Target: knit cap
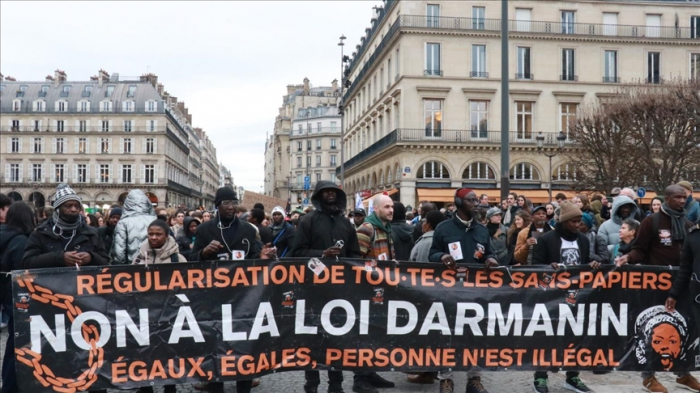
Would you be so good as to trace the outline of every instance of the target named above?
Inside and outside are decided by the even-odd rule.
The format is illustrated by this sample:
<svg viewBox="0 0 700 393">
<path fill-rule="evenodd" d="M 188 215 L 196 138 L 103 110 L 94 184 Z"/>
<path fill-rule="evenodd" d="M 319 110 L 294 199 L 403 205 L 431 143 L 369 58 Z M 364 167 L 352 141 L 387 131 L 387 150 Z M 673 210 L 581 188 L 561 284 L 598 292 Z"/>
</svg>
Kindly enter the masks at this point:
<svg viewBox="0 0 700 393">
<path fill-rule="evenodd" d="M 682 187 L 691 192 L 692 194 L 693 190 L 693 187 L 691 183 L 687 181 L 682 181 L 678 183 L 677 184 L 677 185 Z"/>
<path fill-rule="evenodd" d="M 496 215 L 502 215 L 502 211 L 498 208 L 497 207 L 493 207 L 489 209 L 486 214 L 486 218 L 489 219 Z"/>
<path fill-rule="evenodd" d="M 112 208 L 110 211 L 108 219 L 112 217 L 113 216 L 117 215 L 121 216 L 122 214 L 122 209 L 118 207 L 114 207 L 116 208 Z"/>
<path fill-rule="evenodd" d="M 221 202 L 225 200 L 229 200 L 238 201 L 237 193 L 230 187 L 225 186 L 217 189 L 215 197 L 215 206 L 218 207 Z"/>
<path fill-rule="evenodd" d="M 594 219 L 591 214 L 585 213 L 583 213 L 582 218 L 582 220 L 584 223 L 589 229 L 593 228 L 594 223 Z"/>
<path fill-rule="evenodd" d="M 583 216 L 583 214 L 579 207 L 573 203 L 569 201 L 563 201 L 560 207 L 560 211 L 561 209 L 559 222 L 565 222 L 574 218 Z"/>
<path fill-rule="evenodd" d="M 82 204 L 82 200 L 74 191 L 68 184 L 62 183 L 57 186 L 57 189 L 52 206 L 55 209 L 62 205 L 64 203 L 71 200 L 76 201 Z"/>
<path fill-rule="evenodd" d="M 276 206 L 272 211 L 272 215 L 276 214 L 274 213 L 279 213 L 285 216 L 285 209 L 280 206 Z"/>
</svg>

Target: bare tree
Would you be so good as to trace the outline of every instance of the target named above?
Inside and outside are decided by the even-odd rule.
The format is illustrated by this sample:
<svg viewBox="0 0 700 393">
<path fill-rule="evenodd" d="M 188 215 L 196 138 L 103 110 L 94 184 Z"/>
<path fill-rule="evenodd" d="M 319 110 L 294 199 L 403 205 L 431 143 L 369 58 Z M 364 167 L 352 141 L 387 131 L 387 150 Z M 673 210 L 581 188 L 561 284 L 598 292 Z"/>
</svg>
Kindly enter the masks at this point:
<svg viewBox="0 0 700 393">
<path fill-rule="evenodd" d="M 687 177 L 690 169 L 700 166 L 700 80 L 673 80 L 661 85 L 631 85 L 620 88 L 610 100 L 603 104 L 589 104 L 582 109 L 577 119 L 570 126 L 570 135 L 576 142 L 568 154 L 576 168 L 576 189 L 606 191 L 619 186 L 650 186 L 658 191 Z"/>
</svg>

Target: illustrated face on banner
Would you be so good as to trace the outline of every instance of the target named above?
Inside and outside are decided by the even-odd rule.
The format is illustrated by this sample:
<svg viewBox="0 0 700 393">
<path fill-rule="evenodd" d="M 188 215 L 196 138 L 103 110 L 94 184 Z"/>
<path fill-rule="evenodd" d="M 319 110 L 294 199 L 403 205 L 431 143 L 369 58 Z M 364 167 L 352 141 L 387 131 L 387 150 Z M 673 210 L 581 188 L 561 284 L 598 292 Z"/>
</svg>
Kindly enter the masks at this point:
<svg viewBox="0 0 700 393">
<path fill-rule="evenodd" d="M 663 323 L 654 328 L 651 343 L 654 352 L 661 357 L 661 362 L 666 371 L 670 370 L 677 359 L 681 351 L 681 337 L 676 327 L 669 323 Z"/>
<path fill-rule="evenodd" d="M 637 344 L 635 352 L 639 364 L 648 364 L 652 367 L 670 371 L 678 369 L 686 356 L 686 347 L 689 332 L 685 318 L 678 311 L 670 312 L 666 311 L 664 306 L 657 306 L 646 309 L 638 317 L 635 325 Z"/>
</svg>

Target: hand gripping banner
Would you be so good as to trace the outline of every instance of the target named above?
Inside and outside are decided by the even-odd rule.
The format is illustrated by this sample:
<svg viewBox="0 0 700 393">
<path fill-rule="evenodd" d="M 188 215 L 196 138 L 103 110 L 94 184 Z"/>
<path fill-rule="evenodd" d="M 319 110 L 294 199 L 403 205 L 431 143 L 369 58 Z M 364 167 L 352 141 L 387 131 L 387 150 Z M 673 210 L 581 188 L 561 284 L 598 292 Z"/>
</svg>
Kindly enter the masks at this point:
<svg viewBox="0 0 700 393">
<path fill-rule="evenodd" d="M 679 300 L 676 312 L 667 312 L 663 305 L 677 271 L 666 268 L 628 266 L 616 269 L 610 265 L 594 271 L 587 267 L 555 271 L 548 267 L 499 268 L 487 272 L 481 266 L 467 266 L 452 272 L 439 264 L 323 259 L 281 261 L 219 261 L 141 266 L 116 266 L 75 269 L 46 269 L 12 272 L 17 370 L 22 392 L 67 392 L 196 382 L 248 379 L 275 372 L 331 368 L 352 371 L 468 370 L 476 367 L 486 370 L 690 370 L 699 366 L 697 320 L 700 311 L 689 294 Z"/>
</svg>

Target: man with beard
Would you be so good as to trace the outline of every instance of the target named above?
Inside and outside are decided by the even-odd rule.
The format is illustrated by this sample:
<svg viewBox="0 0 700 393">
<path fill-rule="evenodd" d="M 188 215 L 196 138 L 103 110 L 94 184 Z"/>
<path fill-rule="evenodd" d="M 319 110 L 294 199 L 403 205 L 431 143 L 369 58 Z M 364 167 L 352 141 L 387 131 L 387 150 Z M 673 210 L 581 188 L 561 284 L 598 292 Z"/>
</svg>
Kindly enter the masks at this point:
<svg viewBox="0 0 700 393">
<path fill-rule="evenodd" d="M 272 212 L 272 225 L 268 228 L 272 231 L 273 239 L 272 245 L 277 249 L 277 257 L 280 258 L 287 256 L 287 257 L 291 256 L 294 239 L 296 231 L 293 225 L 285 221 L 285 210 L 280 206 L 276 206 Z"/>
<path fill-rule="evenodd" d="M 611 253 L 614 247 L 620 242 L 619 231 L 623 221 L 628 218 L 634 218 L 637 214 L 638 208 L 634 201 L 628 197 L 623 195 L 619 195 L 614 199 L 611 214 L 611 218 L 603 223 L 598 230 L 598 235 L 602 236 L 607 241 L 608 249 Z"/>
<path fill-rule="evenodd" d="M 590 262 L 590 245 L 587 237 L 579 231 L 581 221 L 583 213 L 576 205 L 569 201 L 563 201 L 560 207 L 560 218 L 554 229 L 543 235 L 535 243 L 532 261 L 534 265 L 551 265 L 556 271 L 562 266 L 575 266 L 588 264 L 596 270 L 602 265 L 598 262 Z M 579 377 L 579 372 L 567 370 L 566 375 L 565 388 L 579 393 L 591 391 Z M 548 376 L 546 371 L 537 371 L 534 375 L 534 391 L 540 393 L 548 393 Z"/>
<path fill-rule="evenodd" d="M 631 253 L 615 258 L 615 263 L 619 266 L 626 264 L 639 264 L 663 266 L 680 266 L 681 252 L 689 230 L 692 225 L 685 217 L 684 207 L 686 200 L 686 193 L 683 187 L 677 185 L 673 185 L 666 188 L 664 195 L 665 202 L 662 206 L 660 211 L 649 216 L 642 223 L 639 229 Z M 642 372 L 643 386 L 650 392 L 667 392 L 666 388 L 656 379 L 654 372 Z M 700 391 L 700 384 L 687 372 L 676 373 L 678 383 L 691 390 Z"/>
<path fill-rule="evenodd" d="M 191 261 L 254 259 L 267 259 L 275 256 L 275 249 L 270 245 L 263 245 L 256 239 L 257 233 L 256 228 L 252 225 L 239 219 L 236 215 L 239 200 L 235 191 L 230 187 L 224 187 L 218 188 L 215 197 L 215 207 L 219 210 L 216 218 L 203 223 L 197 227 L 197 235 L 188 260 Z M 236 391 L 240 393 L 250 393 L 253 384 L 253 380 L 238 380 L 236 384 Z M 252 309 L 253 305 L 239 304 L 237 309 L 240 313 L 239 318 L 248 315 L 252 318 L 256 311 Z M 224 393 L 224 384 L 220 382 L 211 382 L 207 385 L 210 393 Z M 242 349 L 243 353 L 248 349 Z"/>
<path fill-rule="evenodd" d="M 82 199 L 66 184 L 59 184 L 53 201 L 54 215 L 33 231 L 29 237 L 22 261 L 23 268 L 29 269 L 105 265 L 109 265 L 109 257 L 95 228 L 89 227 L 80 217 L 82 209 Z M 106 390 L 91 390 L 95 392 L 106 392 Z"/>
<path fill-rule="evenodd" d="M 114 233 L 115 228 L 121 217 L 122 213 L 122 209 L 119 207 L 115 207 L 110 210 L 108 219 L 106 225 L 102 227 L 98 228 L 98 233 L 101 239 L 106 250 L 111 250 L 112 245 L 113 241 Z"/>
<path fill-rule="evenodd" d="M 441 262 L 449 269 L 455 270 L 457 261 L 464 263 L 480 263 L 485 265 L 486 269 L 498 266 L 489 238 L 489 233 L 486 227 L 477 222 L 474 211 L 478 201 L 474 191 L 464 188 L 459 188 L 455 193 L 454 202 L 457 209 L 452 219 L 442 222 L 435 230 L 429 257 L 430 262 Z M 472 370 L 467 373 L 468 379 L 466 393 L 488 393 L 481 383 L 481 374 L 479 370 Z M 440 381 L 440 392 L 452 392 L 454 388 L 451 371 L 444 371 L 437 374 Z"/>
<path fill-rule="evenodd" d="M 532 213 L 532 219 L 533 221 L 529 229 L 520 231 L 518 235 L 515 251 L 515 258 L 518 263 L 528 265 L 532 264 L 532 256 L 534 247 L 537 243 L 537 239 L 541 236 L 552 230 L 547 223 L 546 206 L 537 206 Z"/>
<path fill-rule="evenodd" d="M 345 192 L 333 182 L 327 181 L 319 181 L 311 198 L 312 204 L 317 208 L 305 216 L 299 223 L 296 235 L 292 256 L 308 258 L 328 258 L 337 257 L 358 258 L 360 254 L 357 235 L 353 226 L 348 220 L 343 217 L 343 210 L 348 202 Z M 332 371 L 328 370 L 328 376 L 329 382 L 328 393 L 343 393 L 342 383 L 344 378 L 341 370 Z M 320 382 L 320 375 L 318 371 L 305 371 L 305 378 L 304 393 L 317 393 Z M 339 245 L 342 240 L 342 247 Z"/>
</svg>

